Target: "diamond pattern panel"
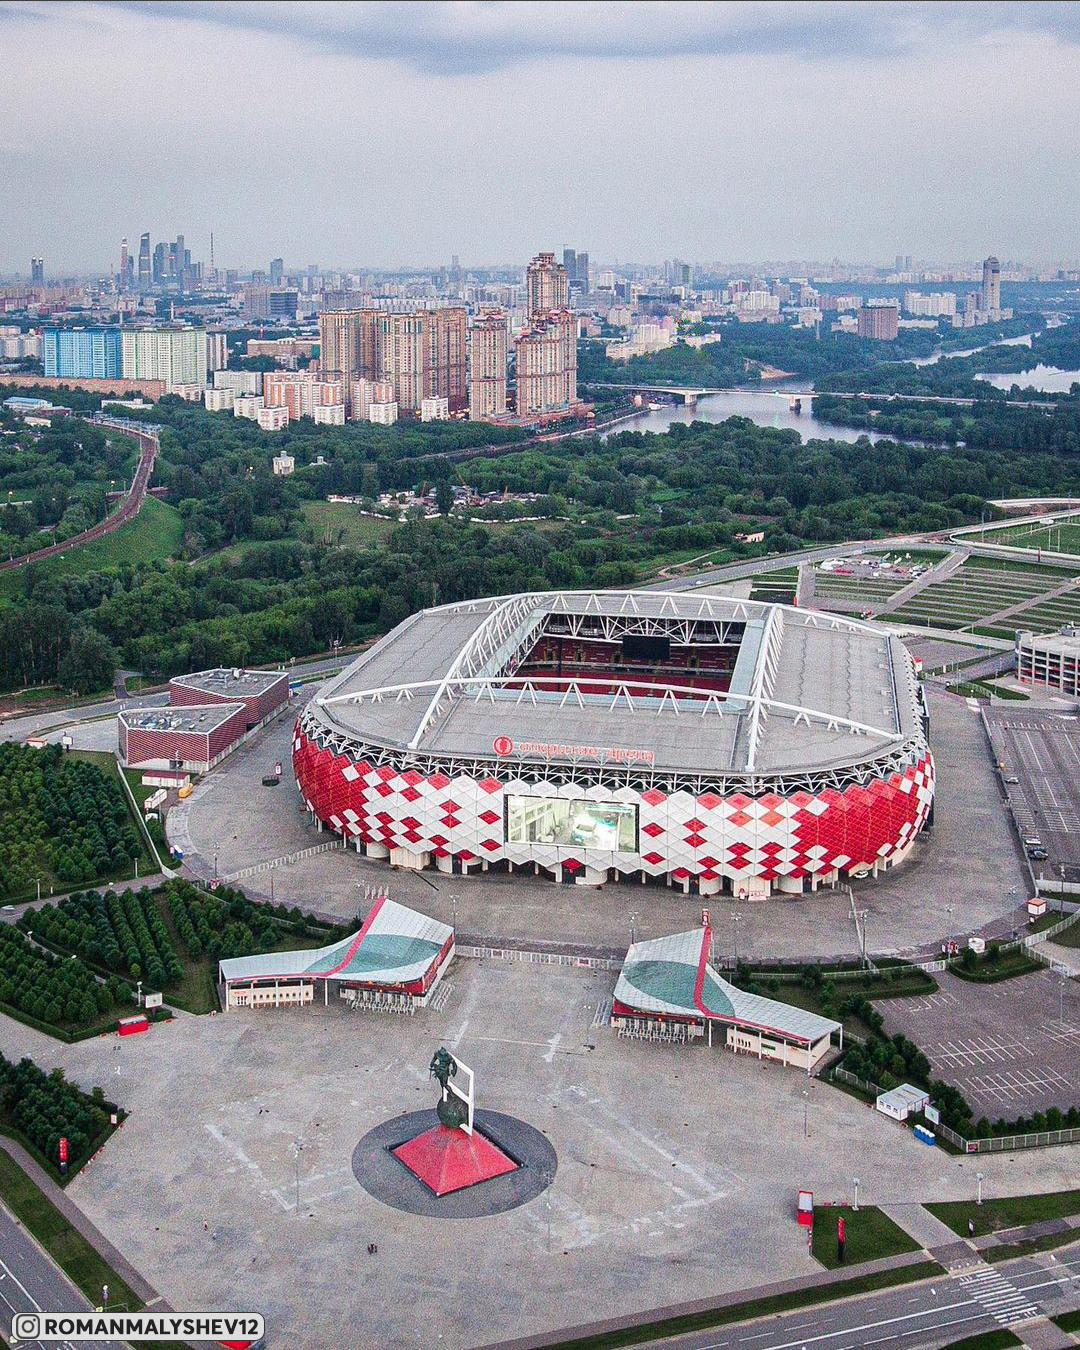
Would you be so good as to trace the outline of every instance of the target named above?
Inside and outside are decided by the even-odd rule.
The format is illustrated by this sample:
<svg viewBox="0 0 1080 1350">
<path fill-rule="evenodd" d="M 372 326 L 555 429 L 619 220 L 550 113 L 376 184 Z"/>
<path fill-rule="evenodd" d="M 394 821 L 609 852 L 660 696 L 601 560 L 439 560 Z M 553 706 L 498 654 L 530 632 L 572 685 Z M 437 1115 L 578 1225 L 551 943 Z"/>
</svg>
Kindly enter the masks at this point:
<svg viewBox="0 0 1080 1350">
<path fill-rule="evenodd" d="M 639 806 L 639 854 L 605 855 L 600 864 L 655 875 L 723 877 L 744 882 L 749 878 L 801 877 L 888 860 L 908 845 L 926 822 L 934 796 L 934 764 L 929 750 L 903 770 L 844 790 L 797 791 L 786 797 L 675 793 L 621 789 L 609 796 Z M 560 862 L 571 871 L 590 864 L 577 848 L 509 846 L 503 840 L 504 794 L 519 792 L 558 797 L 586 795 L 581 790 L 539 781 L 453 778 L 439 772 L 428 776 L 348 759 L 310 741 L 297 727 L 293 744 L 293 768 L 303 796 L 318 817 L 338 831 L 363 840 L 467 859 L 481 857 L 518 863 L 535 860 L 549 867 Z M 594 790 L 587 794 L 598 801 L 610 798 Z"/>
</svg>

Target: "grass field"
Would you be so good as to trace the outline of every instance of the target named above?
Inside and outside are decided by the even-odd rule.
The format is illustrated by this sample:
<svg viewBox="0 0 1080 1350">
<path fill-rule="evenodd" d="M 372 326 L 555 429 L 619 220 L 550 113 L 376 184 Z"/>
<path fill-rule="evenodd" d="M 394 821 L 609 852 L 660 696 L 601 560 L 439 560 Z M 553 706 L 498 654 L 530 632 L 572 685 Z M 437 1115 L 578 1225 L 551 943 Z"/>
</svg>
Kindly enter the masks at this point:
<svg viewBox="0 0 1080 1350">
<path fill-rule="evenodd" d="M 321 544 L 342 545 L 354 548 L 367 548 L 383 543 L 396 524 L 388 519 L 360 514 L 360 508 L 349 503 L 316 501 L 309 501 L 302 504 L 304 523 L 303 532 Z"/>
<path fill-rule="evenodd" d="M 114 532 L 33 564 L 38 576 L 57 576 L 75 573 L 83 574 L 129 563 L 164 561 L 178 551 L 184 533 L 180 513 L 168 504 L 148 496 L 135 519 L 126 523 Z M 0 594 L 16 594 L 22 588 L 24 569 L 19 568 L 0 573 Z"/>
<path fill-rule="evenodd" d="M 923 1206 L 959 1235 L 967 1236 L 969 1219 L 974 1221 L 976 1236 L 1048 1219 L 1069 1217 L 1080 1213 L 1080 1190 L 997 1199 L 985 1199 L 981 1206 L 972 1201 L 932 1202 Z"/>
<path fill-rule="evenodd" d="M 845 1226 L 845 1266 L 920 1250 L 919 1243 L 905 1232 L 877 1207 L 864 1205 L 857 1211 L 846 1205 L 818 1209 L 814 1214 L 812 1254 L 826 1269 L 835 1269 L 840 1265 L 837 1252 L 838 1221 L 843 1218 Z"/>
<path fill-rule="evenodd" d="M 752 578 L 750 599 L 758 601 L 788 604 L 792 603 L 798 581 L 798 566 L 793 566 L 760 574 Z"/>
<path fill-rule="evenodd" d="M 1080 516 L 1071 516 L 1051 525 L 1029 524 L 1004 526 L 997 528 L 988 528 L 978 533 L 966 536 L 968 540 L 1035 550 L 1039 549 L 1080 556 Z"/>
</svg>

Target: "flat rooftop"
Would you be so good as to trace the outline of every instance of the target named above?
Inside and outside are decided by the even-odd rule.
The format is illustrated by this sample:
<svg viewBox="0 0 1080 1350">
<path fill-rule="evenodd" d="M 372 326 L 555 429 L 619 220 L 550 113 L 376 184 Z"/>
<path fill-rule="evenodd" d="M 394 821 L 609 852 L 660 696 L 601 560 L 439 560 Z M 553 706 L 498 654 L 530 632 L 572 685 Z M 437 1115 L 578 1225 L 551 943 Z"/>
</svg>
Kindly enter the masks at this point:
<svg viewBox="0 0 1080 1350">
<path fill-rule="evenodd" d="M 118 714 L 119 719 L 130 729 L 164 732 L 191 732 L 205 734 L 215 729 L 236 713 L 247 709 L 243 702 L 216 703 L 212 704 L 125 710 Z"/>
<path fill-rule="evenodd" d="M 470 602 L 419 612 L 391 632 L 323 689 L 312 708 L 328 728 L 379 745 L 426 754 L 491 755 L 495 737 L 511 737 L 516 758 L 530 759 L 526 743 L 541 745 L 537 759 L 604 760 L 608 751 L 644 752 L 638 761 L 655 768 L 710 773 L 796 771 L 805 767 L 835 768 L 869 759 L 921 731 L 913 663 L 900 641 L 880 628 L 841 616 L 721 597 L 639 591 L 619 592 L 542 593 Z M 544 687 L 543 678 L 512 675 L 539 636 L 551 625 L 576 627 L 584 638 L 668 630 L 683 640 L 740 643 L 739 657 L 728 692 L 680 691 L 675 677 L 657 677 L 658 690 L 631 685 L 624 697 Z M 618 679 L 615 668 L 591 679 Z M 591 677 L 579 675 L 582 691 Z"/>
<path fill-rule="evenodd" d="M 235 695 L 239 697 L 250 697 L 262 694 L 279 682 L 287 673 L 280 671 L 268 671 L 228 668 L 221 668 L 173 677 L 171 683 L 198 691 L 219 695 Z"/>
</svg>

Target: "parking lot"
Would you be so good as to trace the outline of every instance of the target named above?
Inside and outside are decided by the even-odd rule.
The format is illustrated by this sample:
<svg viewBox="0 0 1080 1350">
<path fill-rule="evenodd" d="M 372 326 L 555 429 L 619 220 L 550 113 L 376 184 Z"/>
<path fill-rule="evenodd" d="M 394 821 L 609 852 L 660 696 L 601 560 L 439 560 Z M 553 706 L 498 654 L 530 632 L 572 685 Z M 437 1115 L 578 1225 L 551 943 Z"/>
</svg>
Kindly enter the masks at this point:
<svg viewBox="0 0 1080 1350">
<path fill-rule="evenodd" d="M 1080 1103 L 1080 990 L 1076 983 L 1046 970 L 988 985 L 970 983 L 948 974 L 939 975 L 940 990 L 932 995 L 879 1002 L 890 1035 L 900 1030 L 918 1044 L 930 1059 L 934 1074 L 961 1089 L 977 1117 L 1012 1119 L 1056 1106 L 1063 1110 Z"/>
<path fill-rule="evenodd" d="M 1033 875 L 1057 881 L 1063 873 L 1067 881 L 1080 881 L 1080 717 L 1067 713 L 989 709 L 984 714 L 996 760 L 1003 765 L 1002 776 L 1020 781 L 1006 784 L 1011 811 L 1020 837 L 1038 837 L 1049 857 L 1032 861 Z"/>
</svg>

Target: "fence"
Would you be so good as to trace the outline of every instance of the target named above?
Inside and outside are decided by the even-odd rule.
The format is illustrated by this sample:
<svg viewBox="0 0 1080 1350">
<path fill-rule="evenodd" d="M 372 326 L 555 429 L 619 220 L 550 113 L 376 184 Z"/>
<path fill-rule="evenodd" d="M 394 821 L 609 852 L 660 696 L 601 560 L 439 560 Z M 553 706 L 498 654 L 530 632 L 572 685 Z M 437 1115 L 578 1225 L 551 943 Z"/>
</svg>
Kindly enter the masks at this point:
<svg viewBox="0 0 1080 1350">
<path fill-rule="evenodd" d="M 967 1139 L 943 1123 L 937 1123 L 931 1127 L 937 1135 L 946 1140 L 961 1152 L 968 1154 L 1018 1151 L 1026 1148 L 1050 1146 L 1080 1142 L 1080 1128 L 1069 1128 L 1006 1136 L 975 1139 Z M 883 1090 L 878 1085 L 861 1079 L 839 1066 L 832 1070 L 832 1077 L 874 1097 L 878 1096 Z"/>
<path fill-rule="evenodd" d="M 328 842 L 303 849 L 288 855 L 249 866 L 229 874 L 222 878 L 226 882 L 233 882 L 269 871 L 279 866 L 285 866 L 307 858 L 333 850 L 347 847 L 346 841 L 335 839 Z"/>
<path fill-rule="evenodd" d="M 456 953 L 464 958 L 495 959 L 603 970 L 621 970 L 624 959 L 551 952 L 505 947 L 494 947 L 457 943 Z"/>
</svg>

